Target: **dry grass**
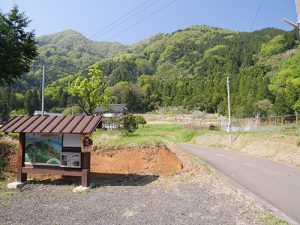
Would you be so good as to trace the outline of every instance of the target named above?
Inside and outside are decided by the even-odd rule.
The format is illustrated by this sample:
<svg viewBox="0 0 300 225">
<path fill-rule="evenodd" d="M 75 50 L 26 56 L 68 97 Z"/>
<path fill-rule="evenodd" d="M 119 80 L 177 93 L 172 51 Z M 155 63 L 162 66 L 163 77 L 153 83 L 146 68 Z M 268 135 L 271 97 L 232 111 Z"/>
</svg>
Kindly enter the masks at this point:
<svg viewBox="0 0 300 225">
<path fill-rule="evenodd" d="M 8 168 L 10 164 L 11 161 L 13 161 L 12 158 L 17 148 L 17 141 L 13 139 L 14 138 L 7 136 L 5 136 L 0 138 L 0 180 L 6 179 L 5 178 L 7 174 L 6 173 L 12 168 Z"/>
<path fill-rule="evenodd" d="M 277 162 L 296 167 L 300 167 L 300 148 L 298 145 L 300 138 L 297 134 L 272 132 L 251 132 L 247 133 L 237 133 L 233 134 L 233 144 L 230 150 L 242 152 L 259 157 L 263 158 L 270 159 Z M 224 148 L 229 149 L 228 140 L 228 134 L 224 132 L 216 131 L 208 131 L 201 134 L 201 135 L 193 138 L 191 143 L 203 146 Z"/>
</svg>

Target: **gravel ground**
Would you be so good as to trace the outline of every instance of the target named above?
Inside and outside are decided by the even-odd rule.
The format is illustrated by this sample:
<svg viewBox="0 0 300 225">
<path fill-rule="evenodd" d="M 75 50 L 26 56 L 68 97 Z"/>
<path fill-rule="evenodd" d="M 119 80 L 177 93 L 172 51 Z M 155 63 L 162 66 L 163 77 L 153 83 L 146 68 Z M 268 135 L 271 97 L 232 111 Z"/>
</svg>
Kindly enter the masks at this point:
<svg viewBox="0 0 300 225">
<path fill-rule="evenodd" d="M 190 180 L 177 174 L 169 178 L 159 178 L 152 176 L 132 176 L 119 178 L 98 180 L 96 187 L 87 193 L 73 193 L 74 184 L 55 183 L 39 182 L 25 185 L 22 189 L 10 192 L 4 188 L 0 191 L 0 225 L 13 224 L 73 224 L 186 224 L 261 224 L 260 219 L 262 215 L 266 213 L 265 209 L 257 206 L 252 202 L 223 182 L 214 178 L 202 176 Z"/>
</svg>

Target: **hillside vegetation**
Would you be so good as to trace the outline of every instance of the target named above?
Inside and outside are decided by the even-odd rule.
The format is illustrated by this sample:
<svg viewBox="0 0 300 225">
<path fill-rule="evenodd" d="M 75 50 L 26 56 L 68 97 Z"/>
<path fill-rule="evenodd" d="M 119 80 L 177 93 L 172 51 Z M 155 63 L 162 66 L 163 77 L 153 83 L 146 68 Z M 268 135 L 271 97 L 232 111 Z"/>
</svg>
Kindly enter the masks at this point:
<svg viewBox="0 0 300 225">
<path fill-rule="evenodd" d="M 66 87 L 69 82 L 77 77 L 86 73 L 88 67 L 96 64 L 107 78 L 106 88 L 112 93 L 111 103 L 126 103 L 131 110 L 138 111 L 149 111 L 154 110 L 161 106 L 181 106 L 191 110 L 195 109 L 213 113 L 226 114 L 227 107 L 226 76 L 230 77 L 231 83 L 232 113 L 237 117 L 255 116 L 258 112 L 262 115 L 275 114 L 279 115 L 292 113 L 300 107 L 299 99 L 299 72 L 298 33 L 294 31 L 287 32 L 273 28 L 268 28 L 252 32 L 239 32 L 206 26 L 192 26 L 183 30 L 179 30 L 170 34 L 158 34 L 131 46 L 125 46 L 118 43 L 106 43 L 90 41 L 77 32 L 71 31 L 66 31 L 52 35 L 44 36 L 39 38 L 40 59 L 35 62 L 31 73 L 24 75 L 22 79 L 14 85 L 13 89 L 16 94 L 12 97 L 17 99 L 11 109 L 23 109 L 22 101 L 24 101 L 26 89 L 40 88 L 41 65 L 44 59 L 46 66 L 47 81 L 46 98 L 46 110 L 59 111 L 73 104 L 74 100 L 67 94 Z"/>
<path fill-rule="evenodd" d="M 21 80 L 16 83 L 15 88 L 19 91 L 25 88 L 38 88 L 40 84 L 40 80 L 42 72 L 42 66 L 45 65 L 46 71 L 46 83 L 49 84 L 59 79 L 82 70 L 85 70 L 101 59 L 109 57 L 126 50 L 127 46 L 121 44 L 116 42 L 96 42 L 88 39 L 78 32 L 71 30 L 66 30 L 61 32 L 50 35 L 42 36 L 38 38 L 39 59 L 34 62 L 31 72 L 23 76 Z"/>
</svg>

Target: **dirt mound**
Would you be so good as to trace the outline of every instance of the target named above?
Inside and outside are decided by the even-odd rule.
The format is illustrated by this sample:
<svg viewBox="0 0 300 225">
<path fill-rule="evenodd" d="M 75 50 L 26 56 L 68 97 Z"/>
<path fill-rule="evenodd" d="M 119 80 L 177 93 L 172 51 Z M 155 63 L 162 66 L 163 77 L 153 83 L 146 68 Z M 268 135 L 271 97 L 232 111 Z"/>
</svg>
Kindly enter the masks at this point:
<svg viewBox="0 0 300 225">
<path fill-rule="evenodd" d="M 93 152 L 91 156 L 91 172 L 95 173 L 126 174 L 132 174 L 136 173 L 141 174 L 154 174 L 167 175 L 178 172 L 183 168 L 182 163 L 176 155 L 172 152 L 164 145 L 154 145 L 156 146 L 142 147 L 132 147 L 113 149 L 98 151 Z"/>
</svg>

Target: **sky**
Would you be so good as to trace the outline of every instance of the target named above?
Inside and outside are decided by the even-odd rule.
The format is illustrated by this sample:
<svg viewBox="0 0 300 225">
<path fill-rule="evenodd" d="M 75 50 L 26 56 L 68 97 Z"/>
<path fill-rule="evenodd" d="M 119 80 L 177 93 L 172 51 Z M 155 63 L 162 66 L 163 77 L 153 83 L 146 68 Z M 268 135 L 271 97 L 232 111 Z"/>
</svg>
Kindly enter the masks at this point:
<svg viewBox="0 0 300 225">
<path fill-rule="evenodd" d="M 291 30 L 291 27 L 282 21 L 283 18 L 287 18 L 295 22 L 297 17 L 294 0 L 83 0 L 0 0 L 0 9 L 3 13 L 7 12 L 16 4 L 32 21 L 29 28 L 34 29 L 37 36 L 56 33 L 68 29 L 72 29 L 81 33 L 88 38 L 97 41 L 116 41 L 126 44 L 132 44 L 159 33 L 171 33 L 179 29 L 182 29 L 192 25 L 205 25 L 241 31 L 251 31 L 267 27 L 274 27 L 286 30 Z"/>
</svg>

